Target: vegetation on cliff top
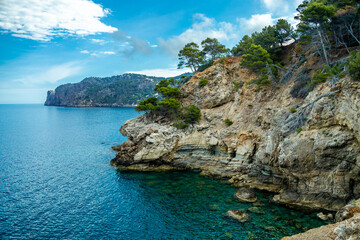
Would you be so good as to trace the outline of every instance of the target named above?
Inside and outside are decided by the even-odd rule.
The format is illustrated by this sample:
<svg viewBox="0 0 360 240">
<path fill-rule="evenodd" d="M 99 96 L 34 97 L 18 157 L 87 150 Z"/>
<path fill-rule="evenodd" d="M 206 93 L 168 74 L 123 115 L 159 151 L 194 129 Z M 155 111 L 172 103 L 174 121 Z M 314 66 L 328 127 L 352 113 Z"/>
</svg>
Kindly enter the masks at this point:
<svg viewBox="0 0 360 240">
<path fill-rule="evenodd" d="M 214 64 L 216 58 L 228 56 L 242 56 L 241 65 L 249 69 L 259 76 L 247 84 L 257 84 L 259 91 L 263 86 L 276 85 L 288 81 L 291 77 L 294 71 L 300 67 L 307 61 L 306 56 L 311 56 L 319 59 L 323 62 L 323 66 L 315 65 L 309 77 L 310 70 L 306 68 L 299 73 L 305 80 L 296 81 L 290 94 L 295 97 L 304 97 L 319 84 L 330 81 L 331 86 L 348 73 L 357 81 L 360 76 L 360 56 L 358 51 L 350 53 L 350 49 L 355 50 L 360 46 L 360 23 L 359 2 L 349 0 L 338 1 L 330 0 L 306 0 L 297 7 L 298 14 L 295 18 L 300 20 L 296 30 L 286 19 L 279 19 L 274 26 L 265 26 L 261 32 L 255 32 L 251 36 L 245 35 L 242 39 L 231 51 L 221 44 L 214 38 L 208 38 L 202 41 L 200 46 L 193 42 L 187 44 L 179 52 L 179 68 L 188 67 L 194 72 L 201 71 Z M 171 118 L 183 119 L 175 124 L 178 128 L 184 128 L 200 119 L 200 114 L 195 106 L 188 108 L 182 108 L 177 98 L 181 95 L 177 86 L 178 82 L 171 79 L 160 81 L 154 90 L 162 95 L 163 99 L 150 98 L 138 104 L 137 111 L 149 111 L 154 114 L 160 114 Z M 292 42 L 299 43 L 293 50 L 296 61 L 287 69 L 282 61 L 280 52 Z M 331 55 L 337 50 L 345 49 L 350 56 L 348 61 L 336 62 L 340 59 Z M 208 84 L 208 79 L 202 78 L 199 83 L 199 89 Z"/>
<path fill-rule="evenodd" d="M 306 81 L 302 86 L 308 93 L 319 83 L 325 82 L 331 79 L 332 85 L 348 71 L 355 80 L 359 79 L 360 73 L 358 65 L 360 56 L 357 52 L 352 53 L 348 65 L 338 63 L 330 61 L 334 59 L 331 54 L 338 50 L 345 49 L 350 54 L 351 49 L 357 49 L 360 44 L 360 20 L 359 5 L 358 1 L 346 0 L 334 1 L 336 0 L 305 0 L 297 8 L 298 14 L 295 18 L 300 21 L 296 29 L 285 19 L 279 19 L 274 26 L 265 26 L 261 32 L 256 32 L 250 35 L 245 35 L 239 43 L 230 51 L 229 51 L 215 39 L 208 38 L 202 42 L 202 51 L 196 43 L 188 43 L 179 53 L 179 67 L 186 66 L 191 67 L 193 71 L 200 71 L 213 64 L 215 58 L 232 55 L 235 56 L 242 56 L 242 65 L 248 68 L 258 74 L 259 78 L 251 82 L 263 86 L 268 85 L 272 82 L 278 84 L 283 79 L 279 79 L 279 71 L 284 73 L 284 79 L 291 77 L 293 71 L 300 67 L 302 63 L 306 62 L 305 51 L 309 51 L 317 57 L 323 62 L 324 67 L 320 67 L 315 66 L 317 71 L 312 79 Z M 299 46 L 295 49 L 296 53 L 300 58 L 299 65 L 288 70 L 284 68 L 280 58 L 280 53 L 283 48 L 292 42 L 299 42 Z"/>
<path fill-rule="evenodd" d="M 178 87 L 179 82 L 173 78 L 161 80 L 155 87 L 154 90 L 163 96 L 159 99 L 154 97 L 150 97 L 145 100 L 140 102 L 135 108 L 138 111 L 145 111 L 149 112 L 154 115 L 157 115 L 165 117 L 169 120 L 175 120 L 174 126 L 180 129 L 183 129 L 196 122 L 201 118 L 201 113 L 199 109 L 195 106 L 186 107 L 182 107 L 178 99 L 180 95 L 180 91 Z"/>
</svg>

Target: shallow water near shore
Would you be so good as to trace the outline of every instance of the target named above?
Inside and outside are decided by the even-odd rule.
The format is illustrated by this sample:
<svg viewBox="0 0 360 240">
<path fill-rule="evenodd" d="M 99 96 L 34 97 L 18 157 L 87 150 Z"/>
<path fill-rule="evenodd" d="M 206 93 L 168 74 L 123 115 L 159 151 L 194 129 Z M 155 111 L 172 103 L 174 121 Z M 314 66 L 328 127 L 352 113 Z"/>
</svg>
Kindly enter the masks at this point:
<svg viewBox="0 0 360 240">
<path fill-rule="evenodd" d="M 315 214 L 291 210 L 268 202 L 272 196 L 266 193 L 258 193 L 259 201 L 254 204 L 236 202 L 233 198 L 234 188 L 222 181 L 201 176 L 196 172 L 173 172 L 147 173 L 128 171 L 118 171 L 109 165 L 109 161 L 116 155 L 110 148 L 126 140 L 118 131 L 120 127 L 125 121 L 139 115 L 131 108 L 73 108 L 45 107 L 41 105 L 0 105 L 0 239 L 7 239 L 277 239 L 326 224 L 317 218 Z M 242 224 L 222 216 L 227 210 L 242 210 L 250 215 L 253 219 Z"/>
</svg>

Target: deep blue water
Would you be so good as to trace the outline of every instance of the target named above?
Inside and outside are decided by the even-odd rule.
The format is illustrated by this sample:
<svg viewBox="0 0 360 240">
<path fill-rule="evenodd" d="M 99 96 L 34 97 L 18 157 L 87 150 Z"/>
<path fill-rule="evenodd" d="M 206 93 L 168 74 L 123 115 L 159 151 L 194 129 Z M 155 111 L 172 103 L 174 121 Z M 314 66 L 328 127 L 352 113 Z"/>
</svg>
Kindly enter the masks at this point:
<svg viewBox="0 0 360 240">
<path fill-rule="evenodd" d="M 251 212 L 252 204 L 239 203 L 232 200 L 234 188 L 217 180 L 203 177 L 193 172 L 178 172 L 156 173 L 121 172 L 110 166 L 109 162 L 116 154 L 109 148 L 126 140 L 119 132 L 119 128 L 125 121 L 138 115 L 132 108 L 70 108 L 48 107 L 37 105 L 0 105 L 0 239 L 7 239 L 279 239 L 284 236 L 304 231 L 322 224 L 313 214 L 289 210 L 269 203 L 270 194 L 260 193 L 257 213 Z M 251 215 L 252 220 L 243 224 L 226 218 L 221 214 L 231 209 L 242 209 Z"/>
</svg>

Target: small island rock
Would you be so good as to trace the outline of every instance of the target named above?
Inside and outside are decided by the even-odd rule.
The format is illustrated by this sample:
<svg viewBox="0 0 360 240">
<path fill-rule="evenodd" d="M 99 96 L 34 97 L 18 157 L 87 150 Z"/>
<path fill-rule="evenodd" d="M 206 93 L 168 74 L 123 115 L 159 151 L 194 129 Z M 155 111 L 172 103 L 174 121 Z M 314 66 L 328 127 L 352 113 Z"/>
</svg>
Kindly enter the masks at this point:
<svg viewBox="0 0 360 240">
<path fill-rule="evenodd" d="M 232 218 L 239 221 L 239 222 L 243 222 L 242 223 L 247 221 L 250 220 L 251 217 L 247 214 L 240 210 L 231 210 L 227 211 L 224 215 L 228 217 Z"/>
<path fill-rule="evenodd" d="M 257 201 L 257 196 L 254 192 L 247 188 L 241 188 L 237 189 L 234 195 L 234 198 L 240 201 L 246 202 L 250 202 L 252 203 Z"/>
</svg>

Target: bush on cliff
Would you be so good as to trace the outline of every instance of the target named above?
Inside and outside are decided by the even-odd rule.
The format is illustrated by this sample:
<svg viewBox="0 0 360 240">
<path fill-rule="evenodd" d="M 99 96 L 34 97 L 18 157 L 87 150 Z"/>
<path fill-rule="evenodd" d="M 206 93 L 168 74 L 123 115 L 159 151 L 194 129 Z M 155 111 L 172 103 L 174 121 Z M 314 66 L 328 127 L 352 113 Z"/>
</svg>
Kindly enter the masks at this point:
<svg viewBox="0 0 360 240">
<path fill-rule="evenodd" d="M 160 100 L 154 97 L 150 97 L 143 101 L 139 102 L 138 106 L 135 107 L 135 110 L 140 111 L 149 111 L 156 114 L 166 115 L 167 114 L 175 114 L 180 110 L 181 106 L 180 102 L 176 98 L 180 97 L 180 91 L 177 86 L 177 81 L 172 78 L 168 79 L 162 80 L 156 85 L 154 90 L 162 95 L 164 97 Z"/>
<path fill-rule="evenodd" d="M 197 107 L 193 105 L 189 107 L 182 108 L 180 103 L 177 99 L 180 95 L 180 91 L 177 86 L 178 82 L 172 78 L 160 81 L 156 86 L 154 90 L 161 94 L 164 97 L 160 100 L 154 97 L 150 97 L 143 101 L 139 102 L 138 106 L 135 107 L 135 110 L 140 111 L 148 111 L 153 114 L 160 115 L 164 116 L 172 120 L 177 119 L 180 120 L 173 125 L 179 129 L 183 129 L 196 122 L 200 119 L 201 115 L 201 111 Z"/>
<path fill-rule="evenodd" d="M 187 128 L 190 124 L 193 124 L 197 122 L 201 117 L 201 113 L 200 109 L 193 105 L 189 107 L 185 107 L 181 110 L 183 110 L 179 115 L 179 119 L 184 119 L 181 121 L 179 121 L 173 124 L 173 126 L 179 129 L 183 129 Z"/>
<path fill-rule="evenodd" d="M 349 71 L 351 76 L 354 80 L 360 81 L 360 52 L 352 52 L 350 58 L 348 62 Z"/>
<path fill-rule="evenodd" d="M 229 119 L 227 117 L 224 121 L 225 125 L 227 126 L 231 126 L 233 123 L 234 122 Z"/>
<path fill-rule="evenodd" d="M 157 104 L 157 108 L 155 109 L 158 113 L 162 114 L 173 113 L 177 113 L 181 106 L 180 102 L 177 99 L 173 98 L 165 98 L 158 102 Z"/>
<path fill-rule="evenodd" d="M 154 97 L 149 97 L 149 98 L 143 101 L 140 101 L 138 105 L 138 106 L 135 107 L 135 110 L 138 111 L 142 111 L 155 110 L 157 106 L 157 103 L 158 99 Z"/>
<path fill-rule="evenodd" d="M 208 82 L 209 80 L 205 78 L 201 78 L 199 82 L 199 86 L 198 84 L 199 88 L 200 88 L 204 87 Z"/>
<path fill-rule="evenodd" d="M 197 122 L 201 117 L 201 113 L 200 109 L 193 105 L 192 106 L 184 108 L 184 113 L 182 115 L 183 118 L 185 123 L 192 124 Z"/>
<path fill-rule="evenodd" d="M 241 64 L 246 67 L 258 73 L 262 73 L 266 72 L 266 65 L 273 62 L 271 61 L 270 55 L 266 50 L 259 45 L 256 45 L 252 44 L 247 54 L 243 55 L 242 61 Z"/>
</svg>

